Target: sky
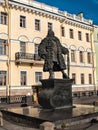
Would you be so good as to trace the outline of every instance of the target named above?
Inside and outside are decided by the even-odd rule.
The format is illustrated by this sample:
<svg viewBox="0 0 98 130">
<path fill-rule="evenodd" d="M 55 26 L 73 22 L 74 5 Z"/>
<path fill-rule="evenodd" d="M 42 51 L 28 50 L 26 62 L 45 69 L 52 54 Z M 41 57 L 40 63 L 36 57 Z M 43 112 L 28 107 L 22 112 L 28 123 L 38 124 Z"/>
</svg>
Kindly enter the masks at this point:
<svg viewBox="0 0 98 130">
<path fill-rule="evenodd" d="M 75 14 L 77 15 L 79 12 L 83 12 L 83 14 L 84 18 L 93 20 L 93 23 L 97 25 L 98 25 L 98 0 L 35 0 L 39 2 L 40 2 L 53 6 L 57 7 L 59 10 L 63 11 L 67 11 L 68 13 Z"/>
</svg>

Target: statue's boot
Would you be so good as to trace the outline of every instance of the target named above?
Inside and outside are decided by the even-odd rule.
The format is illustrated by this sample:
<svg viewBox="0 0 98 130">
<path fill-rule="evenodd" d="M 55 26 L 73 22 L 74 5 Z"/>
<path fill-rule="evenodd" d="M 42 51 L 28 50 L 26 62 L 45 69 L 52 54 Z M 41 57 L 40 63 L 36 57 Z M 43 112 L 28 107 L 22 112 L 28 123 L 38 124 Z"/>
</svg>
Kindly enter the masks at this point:
<svg viewBox="0 0 98 130">
<path fill-rule="evenodd" d="M 54 73 L 51 69 L 49 72 L 50 74 L 49 79 L 54 79 Z"/>
</svg>

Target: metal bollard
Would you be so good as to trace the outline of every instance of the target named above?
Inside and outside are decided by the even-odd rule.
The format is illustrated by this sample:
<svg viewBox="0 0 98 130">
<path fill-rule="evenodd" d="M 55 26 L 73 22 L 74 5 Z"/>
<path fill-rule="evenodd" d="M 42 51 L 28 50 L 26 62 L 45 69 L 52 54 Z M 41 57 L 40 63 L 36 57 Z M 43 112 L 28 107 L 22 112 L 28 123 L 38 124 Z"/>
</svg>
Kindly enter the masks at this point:
<svg viewBox="0 0 98 130">
<path fill-rule="evenodd" d="M 55 126 L 56 125 L 50 122 L 45 122 L 40 125 L 40 130 L 54 130 Z"/>
</svg>

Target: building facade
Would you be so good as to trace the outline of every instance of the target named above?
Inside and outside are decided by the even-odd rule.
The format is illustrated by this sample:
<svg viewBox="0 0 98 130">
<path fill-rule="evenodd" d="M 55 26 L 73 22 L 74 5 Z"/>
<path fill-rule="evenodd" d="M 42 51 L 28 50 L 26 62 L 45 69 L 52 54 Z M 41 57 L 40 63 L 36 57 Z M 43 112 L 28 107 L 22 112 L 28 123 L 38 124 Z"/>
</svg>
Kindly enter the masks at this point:
<svg viewBox="0 0 98 130">
<path fill-rule="evenodd" d="M 96 58 L 96 73 L 97 79 L 96 77 L 97 83 L 97 88 L 98 86 L 98 59 L 97 61 L 98 53 L 98 25 L 94 25 L 94 42 L 95 46 Z"/>
<path fill-rule="evenodd" d="M 47 72 L 43 73 L 43 61 L 38 55 L 38 46 L 41 41 L 47 34 L 48 29 L 52 29 L 55 33 L 55 35 L 59 38 L 62 45 L 68 48 L 70 53 L 70 78 L 74 78 L 73 87 L 73 91 L 87 91 L 96 90 L 96 80 L 95 51 L 93 41 L 93 24 L 91 20 L 85 19 L 81 12 L 79 15 L 71 14 L 65 11 L 60 11 L 58 8 L 47 5 L 46 4 L 31 0 L 11 0 L 7 1 L 3 0 L 0 0 L 0 96 L 25 95 L 29 95 L 33 93 L 32 86 L 40 84 L 40 79 L 43 78 L 43 79 L 48 78 L 49 74 Z M 55 73 L 55 78 L 61 78 L 61 72 Z M 67 64 L 67 60 L 66 56 L 64 56 L 66 64 Z M 67 74 L 67 69 L 66 72 Z"/>
</svg>

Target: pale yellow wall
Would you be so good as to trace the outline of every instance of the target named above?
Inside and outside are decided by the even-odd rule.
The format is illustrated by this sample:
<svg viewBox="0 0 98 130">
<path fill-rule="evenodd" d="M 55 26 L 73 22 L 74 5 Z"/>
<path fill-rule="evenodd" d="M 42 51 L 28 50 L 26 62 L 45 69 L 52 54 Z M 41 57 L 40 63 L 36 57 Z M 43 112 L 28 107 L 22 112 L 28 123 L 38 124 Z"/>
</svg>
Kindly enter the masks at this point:
<svg viewBox="0 0 98 130">
<path fill-rule="evenodd" d="M 86 42 L 86 39 L 85 34 L 87 33 L 91 34 L 89 33 L 93 32 L 88 29 L 80 27 L 66 23 L 66 19 L 64 24 L 62 24 L 65 28 L 65 37 L 61 37 L 60 27 L 61 27 L 61 21 L 58 20 L 53 18 L 48 17 L 25 11 L 19 9 L 11 8 L 11 12 L 10 17 L 11 21 L 10 26 L 10 35 L 11 41 L 10 39 L 11 49 L 11 55 L 10 74 L 10 85 L 13 86 L 20 86 L 20 71 L 27 71 L 27 86 L 32 86 L 30 85 L 36 84 L 35 81 L 35 75 L 34 75 L 36 71 L 38 72 L 42 72 L 43 70 L 43 65 L 36 65 L 36 64 L 31 66 L 30 64 L 24 64 L 22 63 L 18 65 L 15 64 L 15 54 L 16 52 L 20 52 L 20 41 L 26 42 L 26 53 L 30 53 L 34 54 L 34 44 L 37 43 L 39 44 L 42 38 L 43 39 L 47 34 L 47 23 L 50 22 L 53 24 L 53 29 L 55 33 L 55 37 L 56 35 L 64 45 L 68 47 L 70 53 L 70 47 L 72 46 L 76 46 L 76 63 L 74 64 L 70 62 L 70 79 L 72 74 L 72 73 L 76 73 L 77 78 L 76 80 L 77 84 L 80 84 L 80 74 L 83 73 L 85 74 L 85 84 L 88 84 L 88 75 L 90 72 L 93 76 L 92 69 L 92 65 L 88 65 L 87 60 L 87 50 L 88 48 L 91 49 L 91 42 Z M 79 50 L 78 50 L 80 46 L 84 48 L 84 64 L 82 65 L 80 64 L 79 57 Z M 26 16 L 26 28 L 21 28 L 20 25 L 20 15 Z M 35 19 L 39 19 L 41 23 L 41 29 L 40 31 L 36 31 L 35 28 L 35 24 L 34 26 Z M 1 25 L 0 23 L 0 29 L 1 33 L 3 33 L 7 34 L 7 26 L 5 25 Z M 7 70 L 7 67 L 6 62 L 4 62 L 0 61 L 0 69 L 3 70 Z M 73 29 L 74 31 L 74 39 L 70 39 L 69 34 L 69 29 Z M 82 41 L 78 40 L 78 31 L 81 31 L 82 33 Z M 57 72 L 59 73 L 55 73 L 55 77 L 57 78 L 61 78 L 62 76 L 61 72 Z M 43 77 L 44 79 L 49 77 L 49 73 L 48 72 L 44 73 L 43 71 Z M 7 40 L 7 36 L 3 35 L 0 35 L 0 38 L 3 39 L 3 37 L 6 37 L 5 40 L 6 38 Z M 0 6 L 0 11 L 4 11 L 3 7 Z M 94 49 L 94 45 L 93 47 L 93 51 L 95 51 Z M 64 71 L 67 73 L 67 70 Z"/>
<path fill-rule="evenodd" d="M 7 33 L 7 26 L 5 25 L 2 26 L 2 24 L 0 24 L 0 33 Z M 5 12 L 6 11 L 1 5 L 0 8 L 0 12 Z"/>
</svg>

